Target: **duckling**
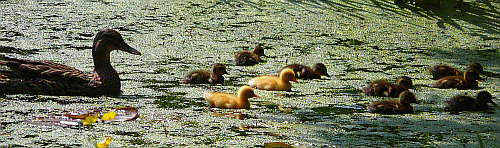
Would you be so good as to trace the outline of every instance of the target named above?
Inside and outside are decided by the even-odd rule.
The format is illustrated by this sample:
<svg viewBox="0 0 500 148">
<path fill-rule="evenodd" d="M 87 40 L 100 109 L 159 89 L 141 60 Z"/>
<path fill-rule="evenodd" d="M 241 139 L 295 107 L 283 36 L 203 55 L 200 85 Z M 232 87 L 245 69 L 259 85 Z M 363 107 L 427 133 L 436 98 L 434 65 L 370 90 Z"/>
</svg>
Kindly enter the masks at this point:
<svg viewBox="0 0 500 148">
<path fill-rule="evenodd" d="M 207 92 L 204 95 L 205 100 L 207 101 L 210 107 L 226 109 L 249 109 L 250 107 L 250 103 L 248 99 L 254 97 L 261 98 L 255 94 L 254 95 L 254 91 L 251 87 L 244 85 L 239 88 L 236 96 L 230 94 L 218 92 L 217 93 Z"/>
<path fill-rule="evenodd" d="M 234 59 L 235 64 L 239 66 L 251 66 L 257 64 L 261 61 L 260 58 L 260 56 L 265 56 L 264 52 L 264 48 L 258 45 L 253 49 L 253 52 L 244 51 L 239 53 L 235 54 Z"/>
<path fill-rule="evenodd" d="M 218 63 L 215 63 L 212 68 L 212 73 L 205 71 L 194 71 L 186 75 L 181 81 L 181 83 L 200 84 L 219 84 L 224 83 L 224 77 L 221 75 L 226 74 L 230 74 L 226 71 L 226 67 L 222 64 Z"/>
<path fill-rule="evenodd" d="M 248 83 L 251 87 L 259 89 L 274 91 L 290 91 L 292 86 L 289 81 L 293 81 L 297 83 L 298 83 L 297 79 L 295 77 L 294 71 L 288 68 L 287 68 L 283 70 L 282 70 L 279 77 L 275 76 L 266 75 L 264 76 L 259 76 L 251 79 Z"/>
<path fill-rule="evenodd" d="M 296 78 L 309 79 L 321 79 L 321 75 L 330 76 L 327 72 L 327 70 L 326 66 L 322 63 L 317 63 L 313 66 L 312 70 L 310 67 L 303 65 L 298 64 L 294 64 L 288 65 L 282 68 L 278 73 L 279 74 L 283 69 L 288 68 L 292 69 L 294 71 Z"/>
<path fill-rule="evenodd" d="M 418 103 L 416 99 L 414 94 L 407 90 L 402 92 L 399 96 L 399 101 L 389 100 L 378 101 L 371 104 L 366 107 L 369 111 L 373 113 L 388 114 L 412 114 L 413 112 L 413 108 L 410 103 Z"/>
<path fill-rule="evenodd" d="M 476 99 L 475 99 L 471 97 L 460 95 L 454 97 L 449 100 L 445 101 L 447 103 L 447 107 L 444 109 L 446 110 L 453 114 L 458 114 L 458 112 L 463 111 L 477 111 L 490 109 L 489 108 L 487 103 L 492 103 L 496 108 L 497 106 L 492 100 L 492 96 L 489 92 L 485 91 L 480 91 L 477 95 Z"/>
<path fill-rule="evenodd" d="M 427 67 L 427 71 L 431 73 L 432 74 L 434 79 L 440 79 L 444 77 L 450 76 L 461 75 L 462 75 L 466 72 L 464 72 L 452 67 L 444 65 L 437 65 L 433 67 Z M 468 67 L 467 69 L 476 69 L 478 73 L 483 74 L 485 74 L 483 67 L 480 63 L 476 62 L 472 62 Z"/>
<path fill-rule="evenodd" d="M 363 88 L 363 94 L 366 95 L 371 96 L 392 97 L 397 97 L 400 93 L 409 89 L 413 88 L 413 84 L 412 79 L 406 76 L 401 76 L 403 77 L 399 77 L 396 81 L 396 85 L 389 82 L 383 81 L 376 81 L 371 83 L 367 86 Z"/>
<path fill-rule="evenodd" d="M 445 77 L 440 79 L 436 82 L 431 84 L 431 87 L 444 89 L 447 88 L 467 89 L 473 89 L 478 87 L 478 82 L 475 80 L 480 80 L 480 78 L 479 74 L 476 69 L 469 69 L 462 75 L 458 75 Z"/>
</svg>

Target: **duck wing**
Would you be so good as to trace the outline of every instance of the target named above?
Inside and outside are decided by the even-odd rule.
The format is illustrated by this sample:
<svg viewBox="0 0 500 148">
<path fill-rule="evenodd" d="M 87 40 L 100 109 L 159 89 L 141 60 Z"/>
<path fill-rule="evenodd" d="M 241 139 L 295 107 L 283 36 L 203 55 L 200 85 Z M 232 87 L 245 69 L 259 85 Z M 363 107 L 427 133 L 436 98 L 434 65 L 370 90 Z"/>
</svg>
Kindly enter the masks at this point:
<svg viewBox="0 0 500 148">
<path fill-rule="evenodd" d="M 14 76 L 11 74 L 15 74 L 16 77 L 33 78 L 56 79 L 76 79 L 88 81 L 92 78 L 90 75 L 74 68 L 69 66 L 52 62 L 46 61 L 36 61 L 32 60 L 18 59 L 6 57 L 0 57 L 0 65 L 4 65 L 10 68 L 10 76 Z M 7 73 L 9 72 L 4 72 Z"/>
</svg>

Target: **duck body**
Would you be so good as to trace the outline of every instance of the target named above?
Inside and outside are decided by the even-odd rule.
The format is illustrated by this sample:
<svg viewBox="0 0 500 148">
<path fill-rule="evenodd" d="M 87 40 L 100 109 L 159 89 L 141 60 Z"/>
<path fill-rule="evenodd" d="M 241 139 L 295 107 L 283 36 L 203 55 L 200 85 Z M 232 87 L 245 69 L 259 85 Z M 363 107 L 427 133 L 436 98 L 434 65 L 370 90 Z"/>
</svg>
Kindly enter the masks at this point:
<svg viewBox="0 0 500 148">
<path fill-rule="evenodd" d="M 450 76 L 459 76 L 464 74 L 465 72 L 459 70 L 455 68 L 445 65 L 438 65 L 431 67 L 427 67 L 427 71 L 432 74 L 434 79 L 439 79 Z M 482 65 L 480 63 L 476 62 L 472 62 L 468 67 L 467 69 L 476 69 L 478 73 L 480 73 L 484 74 L 484 70 Z"/>
<path fill-rule="evenodd" d="M 224 65 L 219 63 L 216 63 L 212 68 L 212 72 L 202 71 L 195 71 L 191 72 L 184 77 L 181 81 L 181 83 L 198 84 L 219 84 L 224 83 L 224 77 L 221 75 L 226 74 L 228 74 Z"/>
<path fill-rule="evenodd" d="M 431 87 L 444 89 L 448 88 L 467 89 L 473 89 L 478 87 L 478 83 L 477 80 L 481 80 L 481 79 L 478 72 L 474 69 L 469 69 L 462 75 L 448 76 L 437 80 L 436 82 L 431 84 Z"/>
<path fill-rule="evenodd" d="M 113 50 L 120 50 L 137 55 L 141 55 L 141 53 L 125 43 L 122 37 L 117 31 L 109 29 L 103 29 L 95 36 L 92 51 L 95 69 L 93 73 L 86 73 L 69 66 L 52 62 L 17 59 L 5 57 L 1 57 L 0 64 L 9 67 L 9 70 L 0 70 L 0 93 L 9 94 L 22 94 L 45 95 L 81 96 L 119 95 L 121 86 L 120 79 L 117 72 L 110 64 L 110 52 Z"/>
<path fill-rule="evenodd" d="M 307 66 L 298 64 L 291 64 L 284 67 L 279 71 L 278 70 L 278 75 L 283 69 L 287 68 L 291 69 L 294 71 L 296 78 L 307 79 L 321 79 L 321 75 L 330 76 L 327 72 L 326 66 L 325 65 L 321 63 L 317 63 L 311 68 Z"/>
<path fill-rule="evenodd" d="M 414 94 L 409 91 L 403 91 L 399 96 L 400 101 L 388 100 L 378 101 L 371 104 L 366 107 L 369 111 L 373 113 L 388 114 L 412 114 L 413 112 L 413 108 L 410 103 L 417 103 L 416 99 L 414 95 Z"/>
<path fill-rule="evenodd" d="M 279 77 L 275 76 L 268 75 L 260 76 L 253 78 L 248 82 L 249 86 L 255 88 L 264 90 L 275 91 L 290 91 L 292 86 L 289 81 L 293 81 L 298 83 L 298 82 L 295 77 L 293 70 L 286 68 L 288 69 L 285 69 L 281 72 Z"/>
<path fill-rule="evenodd" d="M 496 104 L 492 101 L 492 97 L 490 93 L 486 91 L 482 91 L 478 93 L 476 98 L 468 97 L 470 96 L 459 95 L 454 97 L 449 100 L 445 101 L 447 103 L 447 107 L 444 109 L 446 110 L 453 114 L 458 114 L 458 112 L 465 111 L 476 111 L 485 110 L 489 109 L 488 103 L 491 103 L 496 106 Z"/>
<path fill-rule="evenodd" d="M 406 91 L 411 88 L 413 88 L 413 84 L 411 79 L 410 78 L 406 76 L 402 76 L 397 79 L 396 84 L 384 81 L 376 81 L 371 83 L 367 86 L 363 88 L 363 94 L 366 95 L 370 96 L 391 97 L 398 97 L 401 92 Z"/>
<path fill-rule="evenodd" d="M 249 109 L 250 107 L 250 103 L 248 100 L 248 98 L 256 97 L 259 98 L 259 96 L 255 95 L 253 90 L 251 87 L 247 86 L 243 86 L 238 89 L 238 91 L 237 96 L 232 95 L 230 94 L 218 92 L 216 93 L 210 92 L 206 92 L 204 96 L 205 100 L 206 100 L 210 107 L 216 108 L 229 109 Z"/>
<path fill-rule="evenodd" d="M 265 56 L 264 52 L 264 48 L 263 48 L 260 46 L 256 46 L 253 51 L 253 52 L 244 51 L 242 52 L 237 52 L 239 53 L 235 54 L 234 59 L 235 64 L 239 66 L 251 66 L 257 64 L 261 61 L 260 58 L 260 56 Z"/>
</svg>

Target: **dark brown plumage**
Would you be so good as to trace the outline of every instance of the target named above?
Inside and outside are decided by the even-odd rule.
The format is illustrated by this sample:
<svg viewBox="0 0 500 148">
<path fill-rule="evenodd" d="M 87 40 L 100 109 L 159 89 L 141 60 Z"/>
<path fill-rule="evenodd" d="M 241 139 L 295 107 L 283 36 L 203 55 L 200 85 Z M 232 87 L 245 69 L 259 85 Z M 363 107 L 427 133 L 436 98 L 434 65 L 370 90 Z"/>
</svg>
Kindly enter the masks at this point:
<svg viewBox="0 0 500 148">
<path fill-rule="evenodd" d="M 224 83 L 224 77 L 221 75 L 226 74 L 228 74 L 224 65 L 219 63 L 216 63 L 212 68 L 212 72 L 202 71 L 194 71 L 186 75 L 181 81 L 181 83 L 200 84 L 217 84 Z"/>
<path fill-rule="evenodd" d="M 7 70 L 0 70 L 0 94 L 23 94 L 46 95 L 67 95 L 74 96 L 78 95 L 87 96 L 112 95 L 119 95 L 121 86 L 120 79 L 116 71 L 110 64 L 110 52 L 114 50 L 119 50 L 141 56 L 140 52 L 126 44 L 122 37 L 117 31 L 110 29 L 104 29 L 99 32 L 95 36 L 92 49 L 92 53 L 94 64 L 94 71 L 92 74 L 83 72 L 72 67 L 61 64 L 45 61 L 40 61 L 17 59 L 5 57 L 0 58 L 0 65 L 5 65 L 11 69 Z"/>
<path fill-rule="evenodd" d="M 416 99 L 414 94 L 409 91 L 403 91 L 399 96 L 399 101 L 389 100 L 378 101 L 371 104 L 366 107 L 369 111 L 373 113 L 388 114 L 412 114 L 413 112 L 413 108 L 410 103 L 418 103 Z"/>
<path fill-rule="evenodd" d="M 234 59 L 235 64 L 239 66 L 249 66 L 257 64 L 261 61 L 260 58 L 260 56 L 265 56 L 264 52 L 264 48 L 261 48 L 263 47 L 257 45 L 253 50 L 253 52 L 244 51 L 239 53 L 235 54 Z"/>
<path fill-rule="evenodd" d="M 477 80 L 480 80 L 480 76 L 476 69 L 469 69 L 462 75 L 450 76 L 439 79 L 437 82 L 431 84 L 431 87 L 440 88 L 444 89 L 447 88 L 467 89 L 473 89 L 478 87 L 478 83 Z"/>
<path fill-rule="evenodd" d="M 444 65 L 436 65 L 438 66 L 428 67 L 427 66 L 427 71 L 432 74 L 434 79 L 440 79 L 449 76 L 463 75 L 464 73 L 464 72 L 452 67 Z M 484 71 L 483 67 L 480 63 L 476 62 L 472 62 L 468 67 L 467 69 L 476 69 L 478 73 L 483 74 L 485 74 Z"/>
<path fill-rule="evenodd" d="M 396 85 L 389 82 L 383 81 L 376 81 L 371 83 L 367 86 L 363 88 L 363 94 L 366 95 L 372 96 L 391 97 L 398 97 L 401 92 L 406 91 L 411 88 L 413 88 L 413 84 L 412 79 L 406 76 L 401 76 L 403 77 L 399 77 L 396 81 Z"/>
<path fill-rule="evenodd" d="M 444 109 L 446 110 L 453 114 L 457 114 L 462 111 L 477 111 L 490 109 L 487 103 L 491 103 L 495 106 L 497 105 L 492 101 L 492 97 L 490 93 L 486 91 L 482 91 L 477 94 L 477 95 L 476 99 L 475 99 L 471 97 L 460 95 L 454 97 L 449 100 L 445 101 L 447 103 L 447 107 Z"/>
<path fill-rule="evenodd" d="M 291 64 L 284 67 L 280 70 L 278 71 L 278 75 L 283 69 L 287 68 L 291 69 L 294 71 L 296 78 L 307 79 L 321 79 L 321 75 L 330 76 L 327 72 L 327 69 L 325 65 L 321 63 L 317 63 L 312 67 L 314 68 L 310 68 L 310 67 L 298 64 Z"/>
</svg>

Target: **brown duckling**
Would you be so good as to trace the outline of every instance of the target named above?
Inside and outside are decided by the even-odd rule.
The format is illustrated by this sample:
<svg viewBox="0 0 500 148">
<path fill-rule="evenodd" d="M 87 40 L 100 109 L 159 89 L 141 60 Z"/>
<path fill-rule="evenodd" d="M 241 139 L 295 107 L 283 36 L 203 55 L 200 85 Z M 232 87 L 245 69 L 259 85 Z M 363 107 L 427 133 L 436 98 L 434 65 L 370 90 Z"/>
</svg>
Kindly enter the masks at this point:
<svg viewBox="0 0 500 148">
<path fill-rule="evenodd" d="M 447 103 L 447 107 L 444 109 L 446 110 L 453 114 L 458 114 L 458 112 L 463 111 L 477 111 L 490 109 L 487 103 L 492 103 L 496 108 L 497 106 L 492 100 L 492 96 L 489 92 L 485 91 L 480 91 L 477 95 L 476 99 L 475 99 L 471 97 L 460 95 L 454 97 L 449 100 L 445 101 Z"/>
<path fill-rule="evenodd" d="M 87 73 L 66 65 L 47 61 L 39 61 L 19 59 L 4 57 L 0 57 L 0 65 L 5 65 L 10 68 L 7 70 L 0 70 L 0 95 L 5 94 L 22 94 L 45 95 L 88 96 L 113 95 L 119 95 L 121 92 L 121 84 L 119 76 L 117 72 L 110 63 L 110 52 L 114 50 L 118 50 L 137 55 L 141 55 L 141 53 L 127 44 L 118 31 L 110 29 L 103 29 L 98 32 L 93 40 L 92 53 L 94 64 L 94 69 L 93 73 Z"/>
<path fill-rule="evenodd" d="M 416 99 L 414 94 L 409 91 L 403 91 L 399 96 L 399 101 L 389 100 L 378 101 L 371 104 L 366 107 L 369 111 L 373 113 L 388 114 L 412 114 L 413 112 L 413 108 L 410 103 L 418 103 Z"/>
<path fill-rule="evenodd" d="M 250 107 L 250 103 L 248 99 L 249 98 L 255 97 L 259 98 L 260 97 L 256 95 L 255 96 L 254 91 L 251 87 L 244 85 L 238 89 L 237 96 L 232 95 L 230 94 L 218 92 L 217 93 L 207 92 L 206 92 L 204 96 L 205 99 L 208 103 L 210 107 L 228 109 L 249 109 Z"/>
<path fill-rule="evenodd" d="M 276 91 L 290 91 L 292 86 L 289 81 L 293 81 L 298 83 L 298 82 L 295 77 L 293 70 L 286 68 L 281 72 L 279 77 L 275 76 L 268 75 L 260 76 L 253 78 L 248 82 L 249 86 L 253 87 L 254 88 L 265 90 Z"/>
<path fill-rule="evenodd" d="M 467 89 L 473 89 L 478 87 L 478 84 L 477 80 L 481 80 L 479 74 L 476 69 L 469 69 L 462 75 L 450 76 L 439 79 L 437 82 L 431 84 L 431 87 L 444 89 L 447 88 Z"/>
<path fill-rule="evenodd" d="M 257 64 L 261 61 L 260 58 L 260 56 L 265 56 L 264 52 L 264 48 L 258 45 L 253 49 L 253 52 L 244 51 L 239 53 L 235 54 L 234 59 L 235 64 L 239 66 L 249 66 Z"/>
<path fill-rule="evenodd" d="M 313 68 L 308 67 L 308 66 L 297 64 L 291 64 L 284 67 L 279 71 L 277 72 L 280 73 L 283 69 L 287 68 L 291 69 L 294 71 L 296 78 L 309 79 L 321 79 L 321 75 L 330 76 L 327 72 L 327 70 L 326 66 L 322 63 L 316 63 L 313 67 Z"/>
<path fill-rule="evenodd" d="M 413 84 L 412 79 L 406 76 L 401 76 L 403 77 L 399 77 L 396 81 L 396 85 L 389 82 L 383 81 L 376 81 L 371 83 L 367 86 L 363 88 L 363 94 L 366 95 L 372 96 L 391 97 L 395 97 L 399 96 L 400 93 L 407 90 L 411 88 L 413 88 Z"/>
<path fill-rule="evenodd" d="M 449 76 L 462 75 L 466 72 L 464 72 L 452 67 L 444 65 L 436 65 L 438 66 L 431 67 L 427 67 L 427 71 L 431 73 L 432 74 L 434 79 L 440 79 Z M 485 74 L 483 67 L 480 63 L 476 62 L 472 62 L 468 67 L 467 69 L 476 69 L 478 73 L 483 74 Z"/>
<path fill-rule="evenodd" d="M 212 68 L 212 72 L 211 73 L 206 71 L 194 71 L 186 75 L 181 81 L 181 83 L 200 84 L 219 84 L 224 83 L 224 77 L 221 75 L 226 74 L 228 74 L 226 70 L 226 69 L 225 65 L 219 63 L 215 63 Z"/>
</svg>

